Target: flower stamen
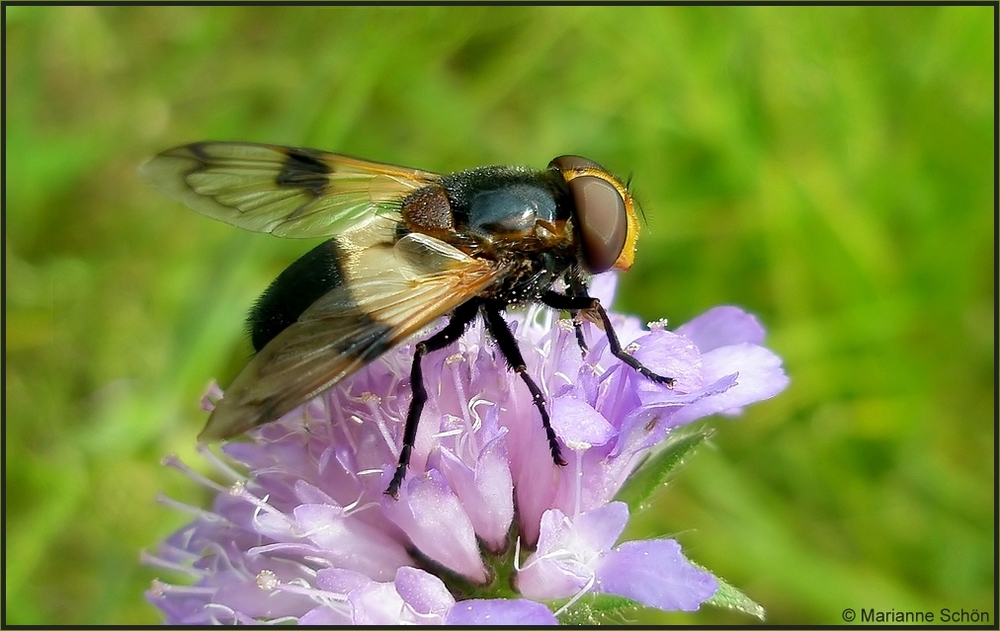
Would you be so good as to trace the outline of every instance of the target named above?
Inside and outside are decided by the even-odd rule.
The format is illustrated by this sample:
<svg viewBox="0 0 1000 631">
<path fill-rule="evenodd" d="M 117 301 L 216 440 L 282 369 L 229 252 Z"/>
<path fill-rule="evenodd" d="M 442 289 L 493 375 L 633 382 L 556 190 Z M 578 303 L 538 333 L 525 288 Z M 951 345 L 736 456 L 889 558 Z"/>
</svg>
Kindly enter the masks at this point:
<svg viewBox="0 0 1000 631">
<path fill-rule="evenodd" d="M 187 477 L 200 485 L 220 493 L 225 492 L 225 487 L 193 470 L 182 461 L 176 455 L 172 454 L 162 458 L 161 463 L 169 467 L 176 469 L 181 472 Z M 242 479 L 242 476 L 237 476 L 237 480 Z"/>
</svg>

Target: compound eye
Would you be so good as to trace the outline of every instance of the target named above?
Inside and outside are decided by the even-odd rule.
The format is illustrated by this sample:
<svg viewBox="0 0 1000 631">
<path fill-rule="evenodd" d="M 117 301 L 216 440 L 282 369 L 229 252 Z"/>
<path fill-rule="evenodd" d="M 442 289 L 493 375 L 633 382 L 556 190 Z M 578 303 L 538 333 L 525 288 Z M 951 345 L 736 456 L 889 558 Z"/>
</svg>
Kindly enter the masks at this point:
<svg viewBox="0 0 1000 631">
<path fill-rule="evenodd" d="M 576 215 L 582 246 L 584 267 L 589 273 L 596 274 L 604 272 L 612 268 L 624 249 L 628 230 L 628 219 L 624 200 L 616 187 L 606 180 L 599 177 L 586 175 L 576 177 L 568 182 L 576 210 Z"/>
<path fill-rule="evenodd" d="M 580 169 L 596 169 L 602 171 L 606 170 L 595 162 L 580 156 L 570 155 L 565 155 L 553 159 L 549 164 L 549 168 L 555 168 L 562 172 Z"/>
</svg>

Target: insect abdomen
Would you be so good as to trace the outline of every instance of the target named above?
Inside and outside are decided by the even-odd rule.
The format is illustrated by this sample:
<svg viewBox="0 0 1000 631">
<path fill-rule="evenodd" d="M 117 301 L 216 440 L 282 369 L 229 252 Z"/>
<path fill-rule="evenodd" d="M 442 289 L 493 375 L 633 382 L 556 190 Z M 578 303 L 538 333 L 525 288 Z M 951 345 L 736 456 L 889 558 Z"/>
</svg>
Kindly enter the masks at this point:
<svg viewBox="0 0 1000 631">
<path fill-rule="evenodd" d="M 343 273 L 339 264 L 339 249 L 333 239 L 319 245 L 301 257 L 281 273 L 255 303 L 248 317 L 248 327 L 255 352 L 259 352 L 270 341 L 298 319 L 301 314 L 319 298 L 330 290 L 345 283 Z"/>
</svg>

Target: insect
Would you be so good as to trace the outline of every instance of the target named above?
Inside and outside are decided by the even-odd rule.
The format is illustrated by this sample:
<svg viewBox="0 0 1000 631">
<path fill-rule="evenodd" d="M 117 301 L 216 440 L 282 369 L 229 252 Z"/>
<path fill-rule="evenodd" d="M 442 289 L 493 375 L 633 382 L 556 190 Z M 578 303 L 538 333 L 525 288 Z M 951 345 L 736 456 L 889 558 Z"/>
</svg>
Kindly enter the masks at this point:
<svg viewBox="0 0 1000 631">
<path fill-rule="evenodd" d="M 627 270 L 633 261 L 639 225 L 631 196 L 624 184 L 595 162 L 576 156 L 558 156 L 543 170 L 514 166 L 486 166 L 443 175 L 310 149 L 235 142 L 199 142 L 163 151 L 142 167 L 143 174 L 158 190 L 207 216 L 252 231 L 293 238 L 330 237 L 279 274 L 249 313 L 248 326 L 255 354 L 220 399 L 199 438 L 204 441 L 227 438 L 281 417 L 338 383 L 444 314 L 450 318 L 443 328 L 416 344 L 411 370 L 411 396 L 398 463 L 386 493 L 396 498 L 408 465 L 421 413 L 427 399 L 420 359 L 455 342 L 479 315 L 503 358 L 525 384 L 540 415 L 554 463 L 565 465 L 546 407 L 544 395 L 528 373 L 514 337 L 502 315 L 507 307 L 537 302 L 572 315 L 580 348 L 586 350 L 580 322 L 584 315 L 604 328 L 612 354 L 648 378 L 672 387 L 674 379 L 656 374 L 622 349 L 603 305 L 586 290 L 590 275 L 613 269 Z"/>
</svg>

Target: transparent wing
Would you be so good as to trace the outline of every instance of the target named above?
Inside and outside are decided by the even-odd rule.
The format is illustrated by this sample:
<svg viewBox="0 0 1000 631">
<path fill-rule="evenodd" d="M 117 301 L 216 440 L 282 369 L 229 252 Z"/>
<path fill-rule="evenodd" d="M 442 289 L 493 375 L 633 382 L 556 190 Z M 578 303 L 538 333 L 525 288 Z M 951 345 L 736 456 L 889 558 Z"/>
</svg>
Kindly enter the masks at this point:
<svg viewBox="0 0 1000 631">
<path fill-rule="evenodd" d="M 229 437 L 288 413 L 344 379 L 437 318 L 477 295 L 503 276 L 504 269 L 493 263 L 472 258 L 449 245 L 425 235 L 409 234 L 393 245 L 387 243 L 358 250 L 347 268 L 355 270 L 349 282 L 328 292 L 304 312 L 299 319 L 269 342 L 237 377 L 213 412 L 199 439 L 210 440 Z"/>
<path fill-rule="evenodd" d="M 311 149 L 236 142 L 203 142 L 176 147 L 161 153 L 142 166 L 142 174 L 161 192 L 212 218 L 249 230 L 296 238 L 325 237 L 365 224 L 378 213 L 390 213 L 397 210 L 402 199 L 412 191 L 438 179 L 438 174 L 407 168 L 366 161 L 350 157 Z"/>
</svg>

